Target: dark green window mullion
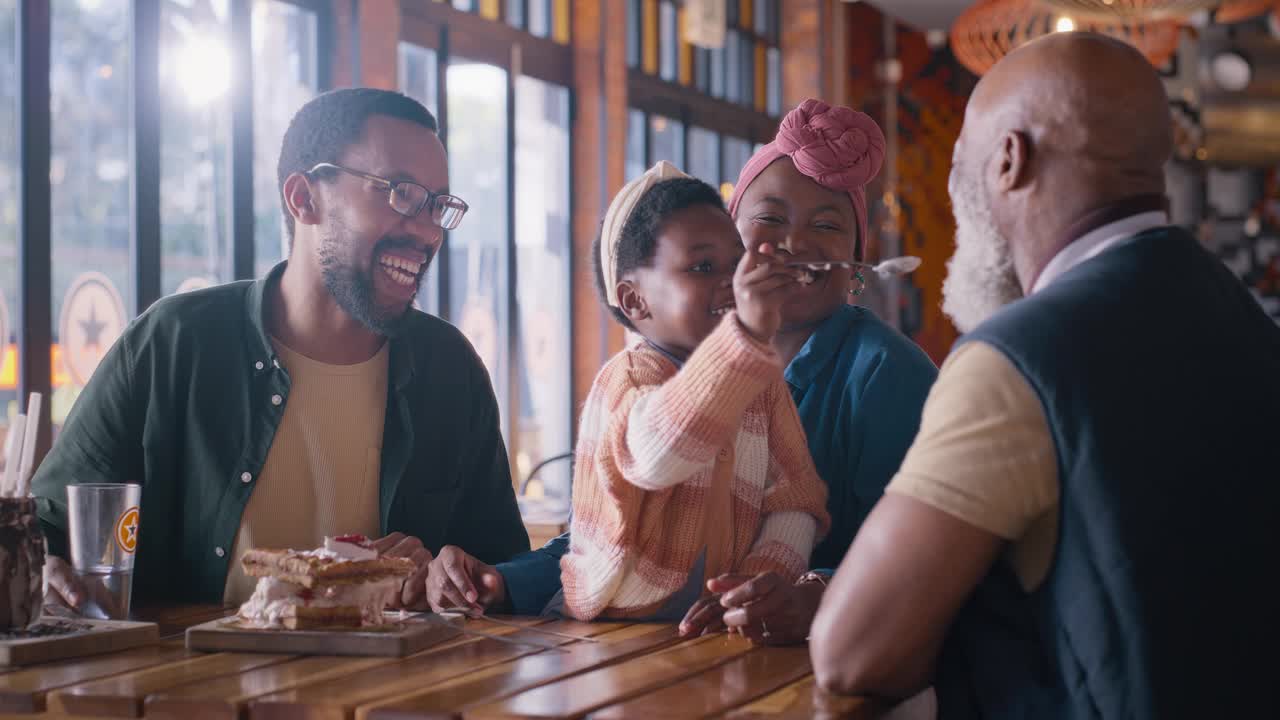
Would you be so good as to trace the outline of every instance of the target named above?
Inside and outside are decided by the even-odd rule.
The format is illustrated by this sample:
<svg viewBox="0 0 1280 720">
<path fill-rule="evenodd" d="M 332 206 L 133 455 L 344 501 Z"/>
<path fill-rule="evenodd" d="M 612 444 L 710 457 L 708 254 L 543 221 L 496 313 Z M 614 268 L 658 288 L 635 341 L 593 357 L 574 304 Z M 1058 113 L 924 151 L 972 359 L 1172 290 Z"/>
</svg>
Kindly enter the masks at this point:
<svg viewBox="0 0 1280 720">
<path fill-rule="evenodd" d="M 230 173 L 231 177 L 231 221 L 233 256 L 233 276 L 237 279 L 249 279 L 255 276 L 255 227 L 253 185 L 253 88 L 251 18 L 252 12 L 252 0 L 231 0 L 229 8 L 232 65 Z"/>
<path fill-rule="evenodd" d="M 641 39 L 643 19 L 642 14 L 642 0 L 626 0 L 626 52 L 627 64 L 629 68 L 637 68 L 641 66 L 642 48 L 642 43 Z"/>
<path fill-rule="evenodd" d="M 52 328 L 51 307 L 51 189 L 50 176 L 51 134 L 51 99 L 50 76 L 51 52 L 51 10 L 49 2 L 19 2 L 16 28 L 19 86 L 19 117 L 18 138 L 20 177 L 18 258 L 19 270 L 18 287 L 19 403 L 23 407 L 30 392 L 38 392 L 50 397 Z M 47 425 L 51 403 L 45 401 L 40 427 Z M 46 440 L 42 438 L 36 453 L 42 452 Z"/>
<path fill-rule="evenodd" d="M 448 26 L 440 25 L 436 67 L 437 107 L 437 117 L 438 135 L 442 143 L 448 150 L 448 93 L 447 70 L 450 60 L 450 39 Z M 450 285 L 450 233 L 446 230 L 445 239 L 433 263 L 438 266 L 435 271 L 437 279 L 437 316 L 443 319 L 452 320 Z"/>
<path fill-rule="evenodd" d="M 519 450 L 520 385 L 519 380 L 519 349 L 521 324 L 517 297 L 518 277 L 518 258 L 515 234 L 516 214 L 516 153 L 515 149 L 516 97 L 515 86 L 517 75 L 514 71 L 519 64 L 515 57 L 521 51 L 518 44 L 512 47 L 512 61 L 506 74 L 506 168 L 507 214 L 506 241 L 506 284 L 502 290 L 506 296 L 506 329 L 499 327 L 499 332 L 507 338 L 505 367 L 506 371 L 505 396 L 499 398 L 500 406 L 506 409 L 504 434 L 507 442 L 509 466 L 512 473 L 516 472 L 517 465 L 515 461 Z"/>
<path fill-rule="evenodd" d="M 132 7 L 131 113 L 130 138 L 133 166 L 131 192 L 131 237 L 130 250 L 134 280 L 131 315 L 139 315 L 161 296 L 161 224 L 160 201 L 161 169 L 161 112 L 159 70 L 159 53 L 162 0 L 134 0 Z"/>
</svg>

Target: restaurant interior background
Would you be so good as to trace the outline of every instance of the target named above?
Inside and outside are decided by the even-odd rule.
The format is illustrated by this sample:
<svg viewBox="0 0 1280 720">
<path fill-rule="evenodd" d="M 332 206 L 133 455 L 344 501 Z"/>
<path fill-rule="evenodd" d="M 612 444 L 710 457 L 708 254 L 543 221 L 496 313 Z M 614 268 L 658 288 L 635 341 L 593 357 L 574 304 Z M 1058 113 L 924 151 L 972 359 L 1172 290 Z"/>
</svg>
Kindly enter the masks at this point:
<svg viewBox="0 0 1280 720">
<path fill-rule="evenodd" d="M 47 448 L 103 353 L 133 317 L 164 295 L 262 274 L 285 255 L 274 167 L 285 126 L 300 104 L 324 89 L 355 85 L 400 89 L 436 113 L 449 153 L 452 189 L 475 209 L 449 237 L 419 296 L 419 306 L 459 325 L 476 346 L 495 383 L 516 486 L 531 525 L 552 533 L 567 513 L 575 415 L 598 368 L 625 340 L 593 295 L 589 247 L 611 193 L 656 160 L 668 159 L 728 193 L 754 147 L 770 139 L 782 113 L 809 95 L 860 108 L 878 118 L 889 140 L 888 163 L 872 191 L 872 257 L 917 254 L 925 263 L 911 278 L 873 285 L 861 299 L 941 361 L 957 334 L 938 307 L 953 231 L 947 188 L 951 151 L 975 77 L 1011 46 L 1047 32 L 1093 27 L 1126 38 L 1142 49 L 1166 78 L 1179 144 L 1167 173 L 1175 222 L 1195 228 L 1280 322 L 1280 4 L 1274 0 L 710 0 L 0 0 L 0 435 L 30 390 L 51 394 L 41 448 Z M 1144 14 L 1162 6 L 1178 12 L 1174 21 Z M 1089 10 L 1122 14 L 1096 19 Z"/>
</svg>

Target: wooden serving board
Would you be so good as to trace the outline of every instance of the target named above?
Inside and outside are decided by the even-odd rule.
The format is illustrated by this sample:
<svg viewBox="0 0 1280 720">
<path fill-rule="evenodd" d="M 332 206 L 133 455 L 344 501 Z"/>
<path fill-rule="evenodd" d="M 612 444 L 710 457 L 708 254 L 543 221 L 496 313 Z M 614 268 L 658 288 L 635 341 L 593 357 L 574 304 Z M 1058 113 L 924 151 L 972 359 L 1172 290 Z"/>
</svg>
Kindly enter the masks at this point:
<svg viewBox="0 0 1280 720">
<path fill-rule="evenodd" d="M 0 636 L 0 667 L 28 665 L 127 649 L 157 641 L 159 637 L 158 627 L 155 623 L 145 622 L 79 619 L 46 618 L 36 627 L 53 625 L 76 628 L 71 632 L 31 637 L 11 638 Z"/>
<path fill-rule="evenodd" d="M 434 616 L 409 619 L 376 629 L 358 630 L 277 630 L 246 627 L 235 617 L 216 620 L 187 628 L 186 644 L 189 649 L 208 651 L 254 652 L 286 654 L 404 657 L 462 634 L 460 621 Z"/>
</svg>

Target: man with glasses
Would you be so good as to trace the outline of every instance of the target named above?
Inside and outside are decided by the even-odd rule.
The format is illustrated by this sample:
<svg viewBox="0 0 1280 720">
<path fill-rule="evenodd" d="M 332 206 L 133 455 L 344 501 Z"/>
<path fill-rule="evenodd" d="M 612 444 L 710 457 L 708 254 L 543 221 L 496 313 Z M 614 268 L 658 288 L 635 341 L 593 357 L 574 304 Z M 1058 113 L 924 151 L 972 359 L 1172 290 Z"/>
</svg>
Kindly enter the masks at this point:
<svg viewBox="0 0 1280 720">
<path fill-rule="evenodd" d="M 256 584 L 240 570 L 238 558 L 251 547 L 316 548 L 327 535 L 364 534 L 385 554 L 412 558 L 420 570 L 406 582 L 396 605 L 425 609 L 425 579 L 433 551 L 455 544 L 492 563 L 529 549 L 517 508 L 492 385 L 478 356 L 457 328 L 412 307 L 421 282 L 447 231 L 458 226 L 469 206 L 448 192 L 448 165 L 433 116 L 418 103 L 394 92 L 347 88 L 318 96 L 297 112 L 284 138 L 277 172 L 290 255 L 264 278 L 164 298 L 135 321 L 103 359 L 33 481 L 51 556 L 46 573 L 46 600 L 77 607 L 86 599 L 67 563 L 66 484 L 91 482 L 142 482 L 141 528 L 134 583 L 134 605 L 162 602 L 244 602 Z"/>
</svg>

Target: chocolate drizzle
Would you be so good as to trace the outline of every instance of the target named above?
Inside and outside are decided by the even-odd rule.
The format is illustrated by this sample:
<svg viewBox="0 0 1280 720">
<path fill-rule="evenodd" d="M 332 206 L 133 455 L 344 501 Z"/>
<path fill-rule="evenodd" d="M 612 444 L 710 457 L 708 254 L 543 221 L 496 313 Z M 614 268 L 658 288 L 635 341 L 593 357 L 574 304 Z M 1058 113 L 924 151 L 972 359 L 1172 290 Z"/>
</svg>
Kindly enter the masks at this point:
<svg viewBox="0 0 1280 720">
<path fill-rule="evenodd" d="M 10 630 L 22 630 L 39 621 L 42 602 L 42 574 L 45 558 L 45 543 L 36 515 L 35 500 L 28 498 L 0 498 L 0 633 Z"/>
</svg>

